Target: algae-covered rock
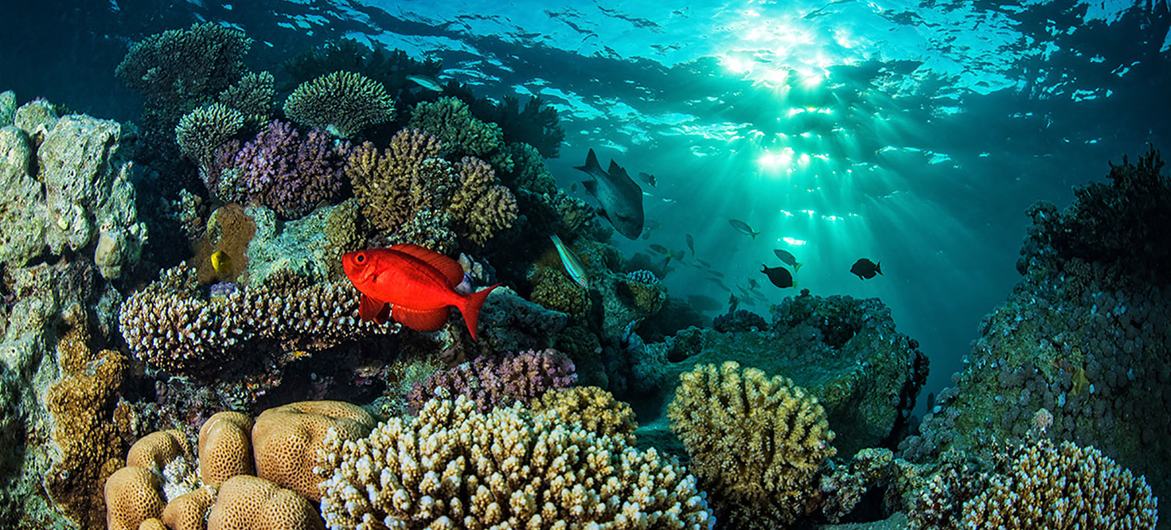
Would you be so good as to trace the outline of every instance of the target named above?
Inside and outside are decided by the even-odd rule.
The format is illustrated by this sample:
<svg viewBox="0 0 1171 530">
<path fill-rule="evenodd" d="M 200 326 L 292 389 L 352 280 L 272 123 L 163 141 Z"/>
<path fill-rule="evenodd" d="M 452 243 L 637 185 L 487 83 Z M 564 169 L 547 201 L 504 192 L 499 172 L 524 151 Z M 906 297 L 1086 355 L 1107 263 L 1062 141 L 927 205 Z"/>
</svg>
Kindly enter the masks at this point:
<svg viewBox="0 0 1171 530">
<path fill-rule="evenodd" d="M 0 92 L 0 127 L 4 127 L 12 125 L 16 107 L 16 100 L 15 93 L 12 90 Z"/>
<path fill-rule="evenodd" d="M 50 130 L 54 127 L 59 118 L 55 107 L 45 99 L 36 99 L 17 108 L 13 114 L 13 124 L 31 137 L 39 140 Z"/>
<path fill-rule="evenodd" d="M 649 395 L 649 409 L 642 414 L 656 414 L 673 393 L 681 374 L 700 364 L 733 361 L 790 379 L 816 396 L 825 408 L 831 428 L 838 434 L 835 444 L 845 457 L 862 448 L 893 445 L 904 433 L 914 401 L 926 377 L 927 359 L 918 349 L 918 342 L 896 331 L 888 308 L 877 299 L 861 300 L 843 296 L 819 297 L 804 291 L 798 296 L 790 298 L 774 308 L 774 318 L 770 330 L 721 333 L 710 329 L 688 328 L 663 342 L 646 345 L 644 352 L 633 355 L 632 383 L 636 392 Z"/>
<path fill-rule="evenodd" d="M 25 132 L 14 126 L 0 128 L 0 189 L 4 190 L 3 200 L 0 204 L 0 262 L 21 265 L 40 254 L 44 246 L 43 202 L 40 184 L 31 175 L 33 148 Z"/>
<path fill-rule="evenodd" d="M 247 275 L 249 285 L 257 286 L 265 284 L 270 278 L 282 276 L 287 273 L 315 282 L 328 280 L 337 267 L 331 266 L 334 261 L 340 258 L 334 250 L 326 228 L 331 214 L 336 206 L 321 207 L 307 216 L 293 221 L 279 221 L 273 211 L 264 207 L 248 207 L 245 212 L 256 222 L 256 230 L 247 250 Z"/>
</svg>

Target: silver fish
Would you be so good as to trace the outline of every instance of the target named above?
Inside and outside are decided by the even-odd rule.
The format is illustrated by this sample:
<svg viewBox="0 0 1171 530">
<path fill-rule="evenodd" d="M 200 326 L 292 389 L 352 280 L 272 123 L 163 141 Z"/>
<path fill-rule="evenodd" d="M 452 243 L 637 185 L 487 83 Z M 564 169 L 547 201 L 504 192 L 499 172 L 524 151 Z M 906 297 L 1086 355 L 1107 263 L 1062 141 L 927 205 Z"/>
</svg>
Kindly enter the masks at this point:
<svg viewBox="0 0 1171 530">
<path fill-rule="evenodd" d="M 782 249 L 774 249 L 774 253 L 781 261 L 790 266 L 796 271 L 799 270 L 802 264 L 798 263 L 794 255 L 787 251 Z"/>
<path fill-rule="evenodd" d="M 589 289 L 589 281 L 585 266 L 581 261 L 562 241 L 556 234 L 550 236 L 550 237 L 558 253 L 564 268 L 571 279 L 578 285 L 584 289 Z"/>
<path fill-rule="evenodd" d="M 747 235 L 750 235 L 753 239 L 761 233 L 752 229 L 748 224 L 743 221 L 736 219 L 730 219 L 729 222 L 732 227 L 738 231 Z"/>
<path fill-rule="evenodd" d="M 433 77 L 420 74 L 413 74 L 406 76 L 406 79 L 427 90 L 435 92 L 442 92 L 443 88 L 439 81 Z"/>
<path fill-rule="evenodd" d="M 594 178 L 583 182 L 586 191 L 595 197 L 601 206 L 599 214 L 608 219 L 617 231 L 629 239 L 636 240 L 643 229 L 645 220 L 641 188 L 630 177 L 624 169 L 611 159 L 609 170 L 603 170 L 598 161 L 594 149 L 589 149 L 585 165 L 574 167 Z"/>
</svg>

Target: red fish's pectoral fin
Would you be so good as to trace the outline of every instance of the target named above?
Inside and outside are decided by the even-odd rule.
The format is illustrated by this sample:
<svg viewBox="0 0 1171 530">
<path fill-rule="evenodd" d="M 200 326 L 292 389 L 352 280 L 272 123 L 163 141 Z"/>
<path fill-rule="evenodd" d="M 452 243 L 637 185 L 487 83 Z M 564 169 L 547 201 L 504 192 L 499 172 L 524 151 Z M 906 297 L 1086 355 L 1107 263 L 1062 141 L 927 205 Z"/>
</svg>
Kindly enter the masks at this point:
<svg viewBox="0 0 1171 530">
<path fill-rule="evenodd" d="M 399 244 L 390 247 L 390 249 L 410 255 L 425 262 L 443 274 L 448 283 L 448 287 L 453 287 L 462 282 L 464 273 L 462 267 L 457 261 L 446 256 L 420 246 L 412 244 Z"/>
<path fill-rule="evenodd" d="M 362 320 L 369 321 L 373 321 L 378 324 L 384 323 L 389 319 L 390 313 L 390 306 L 385 302 L 380 301 L 363 294 L 360 297 L 359 315 Z"/>
<path fill-rule="evenodd" d="M 449 311 L 446 307 L 432 310 L 417 310 L 404 307 L 400 305 L 393 308 L 391 315 L 396 321 L 413 330 L 423 332 L 429 332 L 438 330 L 445 324 L 449 315 Z"/>
</svg>

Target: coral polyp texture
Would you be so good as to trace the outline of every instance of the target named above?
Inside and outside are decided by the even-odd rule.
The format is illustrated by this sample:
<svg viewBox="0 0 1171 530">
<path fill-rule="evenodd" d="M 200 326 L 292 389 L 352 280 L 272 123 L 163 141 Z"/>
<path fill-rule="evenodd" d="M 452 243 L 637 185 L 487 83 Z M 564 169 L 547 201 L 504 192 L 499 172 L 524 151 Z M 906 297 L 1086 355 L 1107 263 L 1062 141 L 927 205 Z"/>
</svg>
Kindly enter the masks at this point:
<svg viewBox="0 0 1171 530">
<path fill-rule="evenodd" d="M 543 350 L 480 356 L 470 361 L 445 370 L 441 370 L 415 385 L 408 394 L 408 401 L 413 409 L 418 410 L 442 388 L 451 396 L 462 395 L 474 401 L 484 412 L 498 405 L 505 405 L 518 401 L 525 402 L 539 397 L 551 389 L 567 387 L 576 380 L 575 365 L 566 356 L 554 350 Z"/>
<path fill-rule="evenodd" d="M 1023 447 L 1004 473 L 994 476 L 983 493 L 963 504 L 963 528 L 1002 528 L 1007 530 L 1047 528 L 1154 529 L 1157 520 L 1156 501 L 1143 477 L 1136 477 L 1096 449 L 1079 447 L 1067 441 L 1055 446 L 1046 439 Z"/>
<path fill-rule="evenodd" d="M 783 377 L 770 377 L 758 369 L 743 369 L 735 361 L 719 365 L 701 365 L 684 375 L 668 410 L 672 431 L 676 433 L 690 456 L 692 468 L 709 494 L 718 513 L 734 528 L 785 528 L 816 508 L 817 474 L 828 459 L 837 453 L 831 444 L 835 434 L 830 430 L 824 410 L 816 398 Z"/>
<path fill-rule="evenodd" d="M 293 280 L 255 288 L 241 288 L 225 296 L 208 297 L 196 280 L 194 271 L 186 266 L 165 271 L 160 279 L 132 295 L 122 306 L 119 320 L 122 334 L 134 355 L 156 369 L 175 375 L 204 375 L 223 368 L 223 363 L 231 361 L 264 362 L 257 353 L 301 350 L 316 351 L 363 338 L 394 333 L 398 328 L 361 320 L 358 316 L 358 296 L 350 283 L 341 281 L 308 285 Z M 234 359 L 234 352 L 248 351 L 251 359 Z"/>
<path fill-rule="evenodd" d="M 283 108 L 287 117 L 301 125 L 323 130 L 342 138 L 353 138 L 366 128 L 391 121 L 394 117 L 394 101 L 381 83 L 354 72 L 337 71 L 301 84 L 288 97 Z"/>
<path fill-rule="evenodd" d="M 630 405 L 615 398 L 613 394 L 601 388 L 593 386 L 552 389 L 528 404 L 534 412 L 541 414 L 556 414 L 562 422 L 577 423 L 589 431 L 603 435 L 623 438 L 631 445 L 635 443 L 634 433 L 638 426 L 635 414 Z"/>
<path fill-rule="evenodd" d="M 271 117 L 275 94 L 274 77 L 270 72 L 250 73 L 241 76 L 240 80 L 220 93 L 217 99 L 219 103 L 240 112 L 250 125 L 262 125 L 268 122 Z"/>
<path fill-rule="evenodd" d="M 209 192 L 223 200 L 267 206 L 284 219 L 295 219 L 309 213 L 317 206 L 335 199 L 344 187 L 343 169 L 349 145 L 343 142 L 336 142 L 321 130 L 299 131 L 290 123 L 274 120 L 252 140 L 242 145 L 237 141 L 228 142 L 217 149 L 213 168 L 202 173 Z"/>
<path fill-rule="evenodd" d="M 458 99 L 451 97 L 442 97 L 435 101 L 420 103 L 412 111 L 409 127 L 420 129 L 439 138 L 443 142 L 445 155 L 462 156 L 470 156 L 491 162 L 497 170 L 508 172 L 513 170 L 513 162 L 504 140 L 503 133 L 498 125 L 481 121 L 475 118 L 466 104 Z"/>
<path fill-rule="evenodd" d="M 245 114 L 218 102 L 207 106 L 200 107 L 184 115 L 179 121 L 175 129 L 176 141 L 182 154 L 198 164 L 202 168 L 209 168 L 214 160 L 216 150 L 239 132 L 245 125 Z"/>
<path fill-rule="evenodd" d="M 713 528 L 714 520 L 694 478 L 678 465 L 665 460 L 655 450 L 641 451 L 628 446 L 622 438 L 602 436 L 575 425 L 533 413 L 520 406 L 496 408 L 486 413 L 478 412 L 475 403 L 461 396 L 455 400 L 431 400 L 415 418 L 393 418 L 375 428 L 369 437 L 348 443 L 327 435 L 317 469 L 323 480 L 321 509 L 328 528 L 533 528 Z"/>
</svg>

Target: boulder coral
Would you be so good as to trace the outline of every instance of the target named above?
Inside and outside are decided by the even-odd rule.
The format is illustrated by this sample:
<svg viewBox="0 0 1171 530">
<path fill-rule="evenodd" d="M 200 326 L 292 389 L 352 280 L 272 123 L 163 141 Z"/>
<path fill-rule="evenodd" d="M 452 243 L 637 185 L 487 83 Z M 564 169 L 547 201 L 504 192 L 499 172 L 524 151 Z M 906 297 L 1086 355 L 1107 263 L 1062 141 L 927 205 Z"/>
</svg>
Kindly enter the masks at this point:
<svg viewBox="0 0 1171 530">
<path fill-rule="evenodd" d="M 835 435 L 829 428 L 825 413 L 817 399 L 788 379 L 778 376 L 770 377 L 758 369 L 743 369 L 735 361 L 718 365 L 702 365 L 684 375 L 668 410 L 671 428 L 681 440 L 691 458 L 691 467 L 712 497 L 713 505 L 733 528 L 785 528 L 812 511 L 817 503 L 817 476 L 828 459 L 837 453 L 831 444 Z"/>
<path fill-rule="evenodd" d="M 271 481 L 315 502 L 321 499 L 317 486 L 318 479 L 312 470 L 315 464 L 315 448 L 321 447 L 327 432 L 332 431 L 336 437 L 344 439 L 356 439 L 366 436 L 374 426 L 375 419 L 362 408 L 348 403 L 333 401 L 314 401 L 295 403 L 266 410 L 259 415 L 252 430 L 253 452 L 256 458 L 257 476 Z"/>
<path fill-rule="evenodd" d="M 318 474 L 323 478 L 321 510 L 328 528 L 519 528 L 542 529 L 587 527 L 704 529 L 713 527 L 715 521 L 694 478 L 678 465 L 663 459 L 655 450 L 634 450 L 622 438 L 597 435 L 578 425 L 563 423 L 552 417 L 535 414 L 518 405 L 480 413 L 473 401 L 460 397 L 455 400 L 432 399 L 415 418 L 394 418 L 377 426 L 367 438 L 348 442 L 330 434 L 319 454 Z"/>
<path fill-rule="evenodd" d="M 357 73 L 344 71 L 337 71 L 300 84 L 287 98 L 284 106 L 285 116 L 301 125 L 322 130 L 341 138 L 354 138 L 364 129 L 393 120 L 395 108 L 393 99 L 382 84 Z"/>
</svg>

